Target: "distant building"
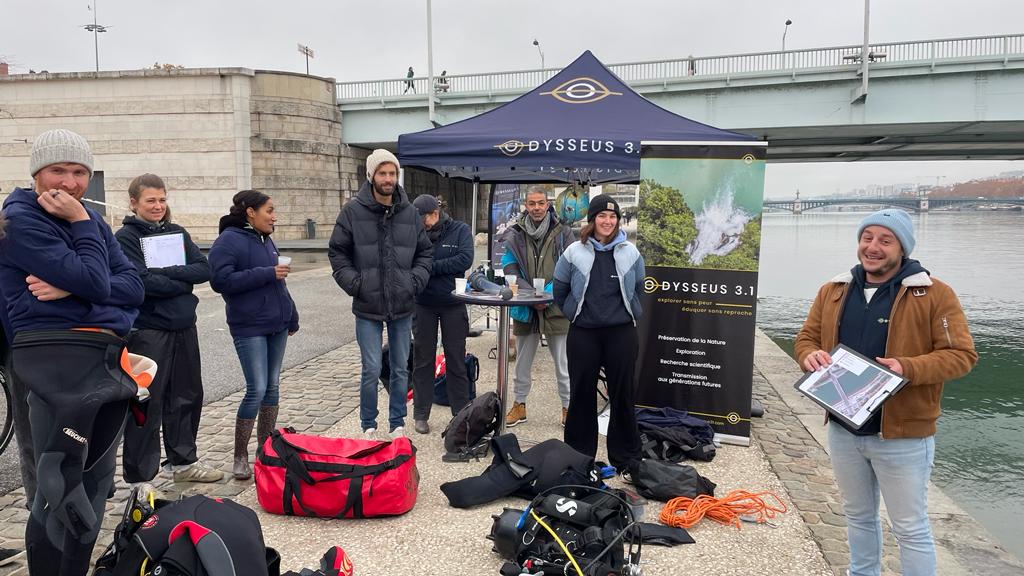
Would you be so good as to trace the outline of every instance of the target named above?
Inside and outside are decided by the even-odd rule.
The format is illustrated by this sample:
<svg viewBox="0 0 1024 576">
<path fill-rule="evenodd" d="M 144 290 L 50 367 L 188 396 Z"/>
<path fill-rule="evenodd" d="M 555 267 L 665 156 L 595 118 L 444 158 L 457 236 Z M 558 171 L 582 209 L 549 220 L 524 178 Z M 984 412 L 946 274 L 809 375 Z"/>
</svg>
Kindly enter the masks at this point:
<svg viewBox="0 0 1024 576">
<path fill-rule="evenodd" d="M 341 113 L 335 104 L 333 79 L 284 72 L 256 71 L 240 68 L 149 70 L 0 76 L 0 127 L 0 201 L 16 186 L 29 186 L 28 162 L 33 138 L 51 128 L 64 127 L 82 134 L 90 143 L 95 156 L 95 175 L 89 196 L 110 205 L 109 210 L 93 204 L 119 227 L 128 205 L 127 186 L 133 177 L 148 171 L 160 175 L 167 184 L 175 220 L 185 226 L 200 240 L 212 240 L 217 234 L 218 217 L 226 213 L 234 193 L 253 187 L 273 196 L 279 215 L 277 238 L 305 238 L 307 218 L 317 223 L 317 237 L 328 237 L 342 203 L 354 194 L 365 177 L 364 161 L 369 151 L 341 144 Z"/>
</svg>

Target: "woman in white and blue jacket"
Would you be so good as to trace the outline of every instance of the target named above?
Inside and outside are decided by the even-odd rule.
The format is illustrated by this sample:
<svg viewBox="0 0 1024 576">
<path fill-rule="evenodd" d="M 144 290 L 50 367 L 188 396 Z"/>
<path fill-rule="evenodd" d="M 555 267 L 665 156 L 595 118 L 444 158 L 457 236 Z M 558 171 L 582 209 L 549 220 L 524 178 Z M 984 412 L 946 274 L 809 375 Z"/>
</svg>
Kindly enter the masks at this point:
<svg viewBox="0 0 1024 576">
<path fill-rule="evenodd" d="M 628 241 L 619 226 L 621 212 L 616 200 L 602 193 L 591 200 L 587 225 L 581 230 L 581 239 L 569 246 L 556 265 L 553 282 L 553 294 L 555 302 L 571 322 L 567 339 L 568 370 L 570 379 L 570 401 L 563 440 L 578 451 L 591 456 L 596 455 L 598 436 L 596 392 L 599 371 L 603 366 L 607 380 L 610 403 L 610 419 L 607 440 L 609 462 L 619 470 L 632 472 L 641 458 L 641 443 L 635 418 L 634 399 L 634 371 L 638 348 L 636 323 L 641 314 L 640 296 L 645 270 L 643 259 L 635 245 Z"/>
</svg>

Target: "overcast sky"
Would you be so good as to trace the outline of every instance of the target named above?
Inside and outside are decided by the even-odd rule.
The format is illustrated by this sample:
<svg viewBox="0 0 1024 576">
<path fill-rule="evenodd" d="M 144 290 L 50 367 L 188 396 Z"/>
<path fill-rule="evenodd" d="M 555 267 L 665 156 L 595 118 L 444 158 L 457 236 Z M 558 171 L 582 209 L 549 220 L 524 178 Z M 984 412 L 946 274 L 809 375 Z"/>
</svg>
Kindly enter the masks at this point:
<svg viewBox="0 0 1024 576">
<path fill-rule="evenodd" d="M 539 68 L 540 56 L 531 41 L 538 39 L 547 67 L 563 67 L 588 48 L 607 64 L 626 62 L 779 50 L 787 18 L 793 21 L 785 38 L 788 49 L 860 44 L 863 34 L 864 0 L 433 0 L 434 74 L 445 68 L 451 74 Z M 309 72 L 343 81 L 403 77 L 409 65 L 421 76 L 427 72 L 426 0 L 160 0 L 96 0 L 98 21 L 111 29 L 98 37 L 100 70 L 145 68 L 156 62 L 196 67 L 229 67 L 305 71 L 305 62 L 295 45 L 302 42 L 316 51 Z M 81 27 L 92 22 L 91 0 L 0 0 L 0 57 L 12 64 L 12 74 L 44 69 L 53 72 L 94 70 L 93 35 Z M 1024 0 L 874 0 L 871 7 L 871 40 L 877 42 L 1020 33 L 1024 15 Z M 913 182 L 934 183 L 935 176 L 948 176 L 947 183 L 1024 167 L 1024 162 L 936 162 L 928 163 L 841 163 L 768 166 L 766 188 L 769 196 L 786 196 L 799 187 L 805 195 L 821 190 L 829 193 L 873 183 Z"/>
</svg>

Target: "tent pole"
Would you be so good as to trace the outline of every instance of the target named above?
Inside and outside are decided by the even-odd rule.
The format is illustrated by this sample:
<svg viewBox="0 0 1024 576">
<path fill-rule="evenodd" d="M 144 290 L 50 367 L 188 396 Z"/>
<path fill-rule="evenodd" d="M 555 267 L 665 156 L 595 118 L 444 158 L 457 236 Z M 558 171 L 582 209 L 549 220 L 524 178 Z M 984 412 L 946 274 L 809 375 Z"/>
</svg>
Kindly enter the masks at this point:
<svg viewBox="0 0 1024 576">
<path fill-rule="evenodd" d="M 477 213 L 478 209 L 479 181 L 478 179 L 473 179 L 473 187 L 471 208 L 472 212 L 471 215 L 471 232 L 475 242 L 477 231 L 477 225 L 478 217 Z"/>
</svg>

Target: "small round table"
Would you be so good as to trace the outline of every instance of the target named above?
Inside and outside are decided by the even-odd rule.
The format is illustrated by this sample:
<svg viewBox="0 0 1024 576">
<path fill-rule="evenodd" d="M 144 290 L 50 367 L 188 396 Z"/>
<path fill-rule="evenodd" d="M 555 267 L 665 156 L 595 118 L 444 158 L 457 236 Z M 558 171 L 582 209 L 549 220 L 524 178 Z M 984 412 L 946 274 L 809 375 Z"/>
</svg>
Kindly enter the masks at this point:
<svg viewBox="0 0 1024 576">
<path fill-rule="evenodd" d="M 499 308 L 497 359 L 498 368 L 497 379 L 497 393 L 501 410 L 499 414 L 499 424 L 496 435 L 503 434 L 505 429 L 505 415 L 507 411 L 506 401 L 507 397 L 509 326 L 509 308 L 515 306 L 532 306 L 538 304 L 550 304 L 554 301 L 552 294 L 548 292 L 538 293 L 532 290 L 520 288 L 519 293 L 511 299 L 505 300 L 499 296 L 476 291 L 464 293 L 451 292 L 453 296 L 461 302 L 479 306 L 491 306 Z"/>
</svg>

